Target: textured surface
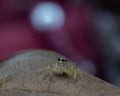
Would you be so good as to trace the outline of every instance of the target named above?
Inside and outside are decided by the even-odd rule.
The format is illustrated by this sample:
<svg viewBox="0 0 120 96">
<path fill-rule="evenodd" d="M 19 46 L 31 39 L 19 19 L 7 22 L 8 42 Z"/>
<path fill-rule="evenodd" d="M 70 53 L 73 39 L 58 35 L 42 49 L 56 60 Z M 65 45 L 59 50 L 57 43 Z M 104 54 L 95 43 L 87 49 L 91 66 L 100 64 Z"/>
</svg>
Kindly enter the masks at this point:
<svg viewBox="0 0 120 96">
<path fill-rule="evenodd" d="M 68 78 L 55 77 L 54 80 L 54 82 L 51 81 L 47 78 L 45 78 L 45 69 L 47 65 L 47 64 L 51 64 L 55 63 L 58 57 L 64 57 L 54 52 L 42 50 L 27 50 L 29 51 L 25 51 L 19 52 L 5 59 L 0 61 L 0 96 L 120 96 L 120 89 L 104 81 L 87 74 L 82 72 L 80 72 L 80 77 L 77 79 L 79 79 L 76 83 L 68 82 Z"/>
</svg>

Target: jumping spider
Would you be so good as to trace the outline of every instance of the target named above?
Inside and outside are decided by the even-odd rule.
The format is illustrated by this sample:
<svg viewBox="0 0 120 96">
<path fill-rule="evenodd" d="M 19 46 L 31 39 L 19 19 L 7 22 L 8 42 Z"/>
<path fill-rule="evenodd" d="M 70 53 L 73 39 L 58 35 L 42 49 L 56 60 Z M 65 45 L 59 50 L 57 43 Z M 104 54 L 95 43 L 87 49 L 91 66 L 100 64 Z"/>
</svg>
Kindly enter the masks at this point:
<svg viewBox="0 0 120 96">
<path fill-rule="evenodd" d="M 72 79 L 74 81 L 78 80 L 77 79 L 79 69 L 73 62 L 66 60 L 68 59 L 62 58 L 58 58 L 57 62 L 55 64 L 51 64 L 50 66 L 50 64 L 48 65 L 46 71 L 48 76 L 49 75 L 51 79 L 53 76 L 59 76 L 66 77 L 67 75 L 67 77 Z"/>
</svg>

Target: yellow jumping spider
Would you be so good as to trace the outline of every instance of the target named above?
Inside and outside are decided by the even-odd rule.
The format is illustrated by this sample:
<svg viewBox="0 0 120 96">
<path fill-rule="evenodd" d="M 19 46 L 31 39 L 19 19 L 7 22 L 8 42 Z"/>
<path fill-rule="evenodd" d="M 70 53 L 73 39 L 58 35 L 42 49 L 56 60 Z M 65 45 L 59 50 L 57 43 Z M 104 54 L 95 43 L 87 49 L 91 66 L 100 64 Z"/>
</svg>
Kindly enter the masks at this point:
<svg viewBox="0 0 120 96">
<path fill-rule="evenodd" d="M 79 68 L 72 62 L 64 58 L 58 58 L 57 62 L 54 64 L 50 64 L 48 65 L 46 71 L 48 76 L 49 75 L 52 79 L 52 77 L 57 75 L 58 76 L 66 77 L 64 76 L 66 76 L 74 80 L 75 82 L 77 80 L 78 72 L 79 72 Z"/>
</svg>

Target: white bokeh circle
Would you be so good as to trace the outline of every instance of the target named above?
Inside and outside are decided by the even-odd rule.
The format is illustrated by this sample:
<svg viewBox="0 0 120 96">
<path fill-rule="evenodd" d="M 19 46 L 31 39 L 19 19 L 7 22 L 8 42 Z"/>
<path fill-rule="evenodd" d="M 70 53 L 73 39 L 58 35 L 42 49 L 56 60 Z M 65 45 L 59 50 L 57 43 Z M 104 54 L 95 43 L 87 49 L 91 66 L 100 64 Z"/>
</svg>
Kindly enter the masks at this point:
<svg viewBox="0 0 120 96">
<path fill-rule="evenodd" d="M 63 9 L 59 4 L 51 2 L 41 2 L 43 3 L 38 3 L 33 9 L 31 12 L 30 17 L 31 23 L 34 29 L 40 31 L 51 31 L 51 30 L 55 31 L 60 29 L 64 26 L 65 18 L 64 10 Z"/>
</svg>

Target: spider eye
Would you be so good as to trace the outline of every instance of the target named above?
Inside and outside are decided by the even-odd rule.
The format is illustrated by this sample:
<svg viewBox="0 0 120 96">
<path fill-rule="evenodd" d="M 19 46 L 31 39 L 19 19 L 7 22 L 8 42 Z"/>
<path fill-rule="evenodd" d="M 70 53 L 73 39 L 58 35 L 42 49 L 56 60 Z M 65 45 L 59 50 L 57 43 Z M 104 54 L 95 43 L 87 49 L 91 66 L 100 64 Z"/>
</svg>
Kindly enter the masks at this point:
<svg viewBox="0 0 120 96">
<path fill-rule="evenodd" d="M 60 57 L 59 59 L 58 57 L 58 61 L 61 61 Z"/>
<path fill-rule="evenodd" d="M 66 62 L 67 62 L 67 60 L 63 60 Z"/>
<path fill-rule="evenodd" d="M 64 62 L 66 60 L 63 59 L 60 61 Z"/>
</svg>

